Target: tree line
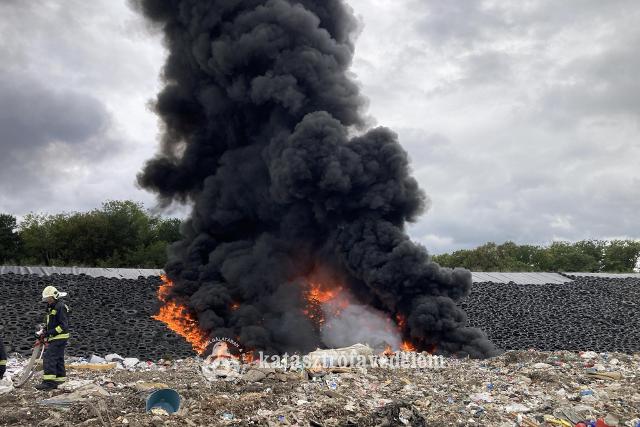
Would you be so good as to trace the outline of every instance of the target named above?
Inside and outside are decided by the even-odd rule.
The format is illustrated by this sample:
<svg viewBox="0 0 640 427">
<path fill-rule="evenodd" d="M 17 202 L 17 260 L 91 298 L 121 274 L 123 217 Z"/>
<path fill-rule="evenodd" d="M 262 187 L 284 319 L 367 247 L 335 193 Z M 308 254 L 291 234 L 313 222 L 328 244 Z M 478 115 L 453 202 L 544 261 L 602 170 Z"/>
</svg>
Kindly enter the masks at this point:
<svg viewBox="0 0 640 427">
<path fill-rule="evenodd" d="M 166 246 L 180 238 L 179 228 L 181 221 L 176 218 L 163 218 L 144 209 L 142 204 L 131 201 L 107 201 L 99 208 L 90 211 L 58 214 L 28 214 L 19 223 L 14 215 L 0 213 L 0 264 L 15 265 L 156 268 L 162 268 L 166 261 Z"/>
<path fill-rule="evenodd" d="M 432 258 L 442 266 L 452 267 L 463 267 L 473 271 L 520 272 L 614 272 L 632 272 L 637 268 L 640 257 L 640 241 L 632 240 L 584 240 L 575 243 L 558 241 L 546 246 L 520 245 L 510 242 L 499 244 L 491 242 L 471 250 L 459 250 L 449 254 L 436 255 Z"/>
<path fill-rule="evenodd" d="M 164 218 L 153 214 L 144 208 L 142 204 L 131 201 L 107 201 L 99 208 L 90 211 L 58 214 L 28 214 L 19 222 L 11 214 L 0 214 L 0 264 L 60 266 L 152 268 L 161 268 L 165 265 L 167 245 L 180 239 L 180 220 L 176 218 Z M 633 272 L 640 259 L 640 241 L 630 240 L 585 240 L 573 243 L 560 241 L 546 246 L 520 245 L 510 242 L 500 244 L 488 243 L 474 249 L 462 250 L 434 256 L 435 261 L 445 267 L 463 267 L 473 271 L 491 271 L 512 272 L 516 271 L 603 272 Z"/>
</svg>

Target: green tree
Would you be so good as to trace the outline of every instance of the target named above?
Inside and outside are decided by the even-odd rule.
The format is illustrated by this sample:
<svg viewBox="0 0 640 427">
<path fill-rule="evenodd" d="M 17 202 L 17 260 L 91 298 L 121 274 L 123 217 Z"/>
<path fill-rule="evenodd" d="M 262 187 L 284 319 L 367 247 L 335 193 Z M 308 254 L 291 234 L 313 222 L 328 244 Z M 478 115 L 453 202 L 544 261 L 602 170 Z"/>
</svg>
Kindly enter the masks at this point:
<svg viewBox="0 0 640 427">
<path fill-rule="evenodd" d="M 549 260 L 551 264 L 548 269 L 552 271 L 573 272 L 595 272 L 599 271 L 599 259 L 589 251 L 584 251 L 579 245 L 566 242 L 558 241 L 551 244 L 547 250 L 549 254 Z"/>
<path fill-rule="evenodd" d="M 633 272 L 640 258 L 640 241 L 622 240 L 613 240 L 608 243 L 604 249 L 603 270 L 610 272 Z"/>
<path fill-rule="evenodd" d="M 441 265 L 448 267 L 464 267 L 474 271 L 550 271 L 573 272 L 632 272 L 640 259 L 640 241 L 624 240 L 616 240 L 609 242 L 598 240 L 584 240 L 574 243 L 561 241 L 555 242 L 548 246 L 518 245 L 513 242 L 508 242 L 498 245 L 491 242 L 473 249 L 456 251 L 450 254 L 437 255 L 432 258 Z"/>
<path fill-rule="evenodd" d="M 32 264 L 70 266 L 137 267 L 163 267 L 166 261 L 166 248 L 168 244 L 180 239 L 180 220 L 173 218 L 166 219 L 150 213 L 140 204 L 130 201 L 107 201 L 100 208 L 87 212 L 52 215 L 29 214 L 20 225 L 19 231 L 24 241 L 24 253 L 23 262 Z"/>
<path fill-rule="evenodd" d="M 57 241 L 56 236 L 65 234 L 56 229 L 63 221 L 64 215 L 58 215 L 54 216 L 35 214 L 28 214 L 21 222 L 19 226 L 19 233 L 23 242 L 24 254 L 23 263 L 49 266 L 53 264 L 55 259 L 58 257 L 63 245 Z"/>
<path fill-rule="evenodd" d="M 10 262 L 15 262 L 19 259 L 21 246 L 21 240 L 19 234 L 16 232 L 17 228 L 17 222 L 16 217 L 8 214 L 0 214 L 0 263 Z"/>
</svg>

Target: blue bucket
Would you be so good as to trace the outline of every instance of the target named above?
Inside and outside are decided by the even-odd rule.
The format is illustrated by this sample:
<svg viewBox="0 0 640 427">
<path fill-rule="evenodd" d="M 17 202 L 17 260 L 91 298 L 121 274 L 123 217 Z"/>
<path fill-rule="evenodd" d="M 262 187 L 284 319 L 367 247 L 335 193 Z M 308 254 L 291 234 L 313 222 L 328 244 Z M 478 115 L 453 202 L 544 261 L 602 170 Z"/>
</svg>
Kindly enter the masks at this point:
<svg viewBox="0 0 640 427">
<path fill-rule="evenodd" d="M 153 408 L 161 408 L 170 414 L 177 412 L 179 410 L 181 401 L 180 395 L 174 389 L 160 389 L 149 395 L 146 401 L 146 411 L 149 412 Z"/>
</svg>

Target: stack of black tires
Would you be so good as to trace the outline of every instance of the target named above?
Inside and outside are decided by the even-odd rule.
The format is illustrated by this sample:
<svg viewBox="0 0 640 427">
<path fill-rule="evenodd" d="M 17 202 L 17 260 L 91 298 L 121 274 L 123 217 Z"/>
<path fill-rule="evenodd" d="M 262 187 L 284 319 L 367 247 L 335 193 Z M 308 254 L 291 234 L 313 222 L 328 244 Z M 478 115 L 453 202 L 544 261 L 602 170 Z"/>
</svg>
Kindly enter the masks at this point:
<svg viewBox="0 0 640 427">
<path fill-rule="evenodd" d="M 492 341 L 502 349 L 576 350 L 590 350 L 600 352 L 640 352 L 640 278 L 570 277 L 575 281 L 563 284 L 524 284 L 475 283 L 470 294 L 461 304 L 468 316 L 470 325 L 484 330 Z"/>
<path fill-rule="evenodd" d="M 150 360 L 191 356 L 195 354 L 188 343 L 181 337 L 171 331 L 161 322 L 152 319 L 158 308 L 156 293 L 161 281 L 159 277 L 140 277 L 136 280 L 75 275 L 56 275 L 46 276 L 6 274 L 0 276 L 0 323 L 3 327 L 2 335 L 9 352 L 15 351 L 25 355 L 30 354 L 35 340 L 35 328 L 38 323 L 43 323 L 46 303 L 41 302 L 41 293 L 44 287 L 50 284 L 67 293 L 65 301 L 70 308 L 71 337 L 67 355 L 86 357 L 94 354 L 103 356 L 110 353 L 116 353 L 124 357 L 136 357 L 142 360 Z"/>
<path fill-rule="evenodd" d="M 565 284 L 523 285 L 512 283 L 476 283 L 468 297 L 459 304 L 467 312 L 470 325 L 484 330 L 501 349 L 578 350 L 640 352 L 640 278 L 621 279 L 588 277 L 573 277 L 574 281 Z M 44 277 L 30 275 L 0 274 L 0 323 L 7 350 L 27 354 L 31 354 L 36 324 L 43 322 L 45 305 L 41 300 L 42 289 L 50 284 L 69 294 L 66 300 L 71 309 L 70 315 L 72 334 L 68 350 L 69 355 L 84 357 L 117 353 L 124 357 L 136 357 L 143 360 L 186 357 L 195 355 L 190 345 L 181 337 L 171 331 L 162 323 L 151 318 L 158 310 L 157 290 L 161 282 L 159 277 L 140 277 L 136 280 L 75 275 L 55 275 Z"/>
</svg>

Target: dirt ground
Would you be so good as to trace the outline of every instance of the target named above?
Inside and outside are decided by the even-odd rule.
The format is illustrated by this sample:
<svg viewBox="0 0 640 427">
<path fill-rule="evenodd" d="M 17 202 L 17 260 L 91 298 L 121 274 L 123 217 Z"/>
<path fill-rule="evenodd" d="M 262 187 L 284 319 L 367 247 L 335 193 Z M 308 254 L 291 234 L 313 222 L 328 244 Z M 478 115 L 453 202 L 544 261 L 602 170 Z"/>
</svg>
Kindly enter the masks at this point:
<svg viewBox="0 0 640 427">
<path fill-rule="evenodd" d="M 444 367 L 417 369 L 350 368 L 341 373 L 315 372 L 310 379 L 308 370 L 287 372 L 253 366 L 253 375 L 230 381 L 221 380 L 210 382 L 200 373 L 201 359 L 191 359 L 151 364 L 146 369 L 138 365 L 130 370 L 120 367 L 104 371 L 69 370 L 68 390 L 40 392 L 32 388 L 39 380 L 39 373 L 23 387 L 0 395 L 0 426 L 185 426 L 248 425 L 271 426 L 390 426 L 403 425 L 426 426 L 514 426 L 559 425 L 572 426 L 580 420 L 606 418 L 607 425 L 635 426 L 640 414 L 640 355 L 552 352 L 510 352 L 488 361 L 445 359 Z M 172 415 L 145 413 L 145 401 L 150 388 L 163 386 L 149 383 L 161 383 L 176 390 L 182 398 L 181 411 Z M 79 401 L 56 404 L 42 402 L 46 398 L 72 396 L 88 387 L 90 391 Z"/>
</svg>

